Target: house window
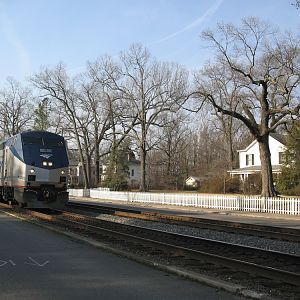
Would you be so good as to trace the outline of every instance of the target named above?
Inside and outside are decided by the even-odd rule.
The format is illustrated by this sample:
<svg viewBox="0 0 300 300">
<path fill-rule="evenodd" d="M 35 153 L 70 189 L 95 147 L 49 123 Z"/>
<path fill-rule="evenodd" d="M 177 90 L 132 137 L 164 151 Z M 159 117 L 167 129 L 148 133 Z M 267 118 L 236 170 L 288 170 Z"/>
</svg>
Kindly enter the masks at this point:
<svg viewBox="0 0 300 300">
<path fill-rule="evenodd" d="M 246 154 L 246 164 L 247 166 L 254 165 L 254 154 Z"/>
<path fill-rule="evenodd" d="M 281 152 L 277 153 L 279 154 L 279 164 L 283 164 L 286 163 L 287 159 L 287 156 L 285 152 Z"/>
<path fill-rule="evenodd" d="M 132 169 L 131 172 L 131 176 L 134 177 L 134 169 Z"/>
<path fill-rule="evenodd" d="M 77 175 L 77 169 L 75 168 L 69 168 L 69 175 Z"/>
</svg>

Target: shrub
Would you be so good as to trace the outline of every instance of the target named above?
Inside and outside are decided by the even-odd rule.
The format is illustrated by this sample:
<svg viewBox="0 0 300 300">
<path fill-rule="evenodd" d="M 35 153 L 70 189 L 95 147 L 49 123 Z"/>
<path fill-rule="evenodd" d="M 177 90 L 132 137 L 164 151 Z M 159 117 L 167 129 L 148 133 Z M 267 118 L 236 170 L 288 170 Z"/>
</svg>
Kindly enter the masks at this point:
<svg viewBox="0 0 300 300">
<path fill-rule="evenodd" d="M 199 192 L 206 193 L 223 193 L 224 191 L 224 178 L 218 177 L 215 177 L 203 182 L 203 184 L 199 190 Z"/>
<path fill-rule="evenodd" d="M 225 189 L 226 187 L 226 193 L 240 193 L 241 191 L 241 183 L 239 178 L 238 177 L 234 177 L 226 180 Z"/>
</svg>

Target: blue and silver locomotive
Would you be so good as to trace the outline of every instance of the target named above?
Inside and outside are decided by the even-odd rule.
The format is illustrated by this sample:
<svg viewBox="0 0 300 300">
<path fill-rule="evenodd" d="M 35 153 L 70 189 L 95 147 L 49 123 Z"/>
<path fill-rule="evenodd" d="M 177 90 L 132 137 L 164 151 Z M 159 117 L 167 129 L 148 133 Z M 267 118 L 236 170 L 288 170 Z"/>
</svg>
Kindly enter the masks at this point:
<svg viewBox="0 0 300 300">
<path fill-rule="evenodd" d="M 21 207 L 38 208 L 62 208 L 68 200 L 67 183 L 68 169 L 69 163 L 67 153 L 66 143 L 63 137 L 56 134 L 44 131 L 32 131 L 28 132 L 23 132 L 9 138 L 4 141 L 0 142 L 0 197 L 7 202 L 17 202 Z"/>
</svg>

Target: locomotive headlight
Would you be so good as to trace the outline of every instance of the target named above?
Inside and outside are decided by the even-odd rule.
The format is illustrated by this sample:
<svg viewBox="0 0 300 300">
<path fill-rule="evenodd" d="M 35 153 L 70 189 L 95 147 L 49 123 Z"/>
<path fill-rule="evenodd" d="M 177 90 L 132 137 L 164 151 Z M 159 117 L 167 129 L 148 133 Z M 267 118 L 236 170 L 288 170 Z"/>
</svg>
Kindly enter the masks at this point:
<svg viewBox="0 0 300 300">
<path fill-rule="evenodd" d="M 62 169 L 61 174 L 64 175 L 65 173 L 64 169 L 63 171 Z"/>
<path fill-rule="evenodd" d="M 53 163 L 52 162 L 48 162 L 48 166 L 53 166 Z"/>
<path fill-rule="evenodd" d="M 47 166 L 47 162 L 45 161 L 43 161 L 42 164 L 43 166 Z"/>
<path fill-rule="evenodd" d="M 30 169 L 30 173 L 33 174 L 35 173 L 35 170 L 34 169 Z"/>
</svg>

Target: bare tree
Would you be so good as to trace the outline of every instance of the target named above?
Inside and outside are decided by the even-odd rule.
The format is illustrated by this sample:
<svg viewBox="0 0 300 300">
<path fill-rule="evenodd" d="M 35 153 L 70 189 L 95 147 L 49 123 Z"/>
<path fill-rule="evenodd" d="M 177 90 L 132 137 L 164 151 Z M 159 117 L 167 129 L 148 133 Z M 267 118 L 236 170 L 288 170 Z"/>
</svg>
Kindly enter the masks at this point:
<svg viewBox="0 0 300 300">
<path fill-rule="evenodd" d="M 32 94 L 30 88 L 23 88 L 19 82 L 12 78 L 7 78 L 7 87 L 3 88 L 0 92 L 0 128 L 2 131 L 4 136 L 13 136 L 21 131 L 29 128 L 31 124 L 30 123 L 32 116 Z"/>
<path fill-rule="evenodd" d="M 188 166 L 189 170 L 189 174 L 199 176 L 204 178 L 208 178 L 212 175 L 220 173 L 220 168 L 223 172 L 225 166 L 227 166 L 227 162 L 226 157 L 227 149 L 225 149 L 223 141 L 224 140 L 223 135 L 218 129 L 217 131 L 215 124 L 211 120 L 211 114 L 203 118 L 192 131 L 189 138 L 189 164 Z"/>
<path fill-rule="evenodd" d="M 100 144 L 104 141 L 106 141 L 108 133 L 113 126 L 114 120 L 114 102 L 116 99 L 112 92 L 108 91 L 100 78 L 97 77 L 97 71 L 95 65 L 89 64 L 87 72 L 80 82 L 80 94 L 78 94 L 83 110 L 87 113 L 91 114 L 91 122 L 89 126 L 90 128 L 89 132 L 92 140 L 89 141 L 92 147 L 92 151 L 94 154 L 96 185 L 100 184 L 100 157 L 108 153 L 107 151 L 100 153 Z"/>
<path fill-rule="evenodd" d="M 242 89 L 240 81 L 234 76 L 235 74 L 221 61 L 213 65 L 207 64 L 200 73 L 196 74 L 196 78 L 197 82 L 205 80 L 206 89 L 211 91 L 218 103 L 222 103 L 222 105 L 227 107 L 228 110 L 237 112 L 238 109 L 240 109 L 239 102 L 242 96 Z M 224 141 L 224 147 L 226 148 L 227 158 L 227 168 L 233 169 L 235 154 L 235 137 L 244 124 L 236 119 L 219 111 L 215 106 L 213 110 L 209 112 L 211 114 L 212 122 L 216 129 L 223 133 Z"/>
<path fill-rule="evenodd" d="M 86 127 L 89 122 L 83 112 L 78 101 L 78 96 L 74 85 L 74 81 L 69 78 L 65 70 L 64 66 L 60 63 L 52 70 L 46 68 L 39 73 L 34 75 L 31 80 L 36 87 L 45 93 L 43 96 L 54 99 L 63 105 L 65 111 L 65 115 L 72 127 L 66 129 L 74 134 L 79 152 L 80 159 L 82 166 L 85 184 L 85 188 L 89 188 L 90 184 L 86 162 L 84 155 L 83 146 L 88 147 L 89 141 L 86 140 L 86 136 L 85 134 L 87 131 Z M 85 137 L 84 144 L 82 141 L 82 137 Z"/>
<path fill-rule="evenodd" d="M 246 125 L 259 144 L 262 173 L 262 196 L 275 196 L 276 192 L 273 183 L 273 179 L 269 146 L 269 134 L 281 125 L 287 123 L 291 117 L 298 117 L 300 106 L 297 91 L 299 84 L 299 41 L 288 35 L 282 38 L 267 25 L 254 18 L 243 19 L 239 27 L 231 25 L 219 25 L 217 32 L 207 31 L 203 32 L 203 38 L 211 44 L 217 51 L 219 60 L 233 73 L 236 80 L 240 82 L 241 88 L 236 110 L 231 107 L 224 101 L 215 95 L 215 91 L 211 90 L 207 84 L 205 78 L 196 78 L 198 98 L 203 102 L 209 102 L 220 113 L 228 115 L 241 121 Z"/>
<path fill-rule="evenodd" d="M 122 113 L 136 119 L 136 124 L 133 128 L 134 136 L 140 149 L 141 167 L 141 178 L 140 191 L 146 191 L 146 161 L 147 153 L 152 146 L 149 142 L 148 138 L 153 126 L 164 126 L 159 116 L 166 111 L 174 111 L 178 109 L 178 104 L 185 99 L 187 80 L 187 72 L 178 66 L 164 63 L 159 63 L 152 59 L 149 52 L 140 45 L 134 45 L 130 47 L 129 51 L 121 55 L 121 62 L 123 78 L 122 82 L 116 83 L 114 88 L 120 92 L 127 105 L 127 110 Z"/>
<path fill-rule="evenodd" d="M 293 0 L 295 1 L 291 4 L 293 5 L 297 8 L 295 9 L 299 9 L 300 7 L 300 0 Z"/>
<path fill-rule="evenodd" d="M 122 71 L 119 65 L 113 61 L 111 57 L 107 56 L 103 56 L 96 61 L 88 63 L 88 73 L 87 73 L 91 83 L 90 89 L 85 88 L 90 103 L 89 107 L 94 116 L 93 127 L 95 139 L 95 156 L 96 166 L 99 166 L 100 162 L 100 158 L 109 153 L 116 153 L 117 149 L 122 143 L 132 130 L 137 121 L 137 115 L 133 115 L 129 113 L 126 101 L 123 98 L 123 92 L 119 87 L 119 83 L 123 77 Z M 100 145 L 101 141 L 109 142 L 110 146 L 100 153 Z M 99 172 L 96 175 L 98 183 L 100 179 Z"/>
<path fill-rule="evenodd" d="M 160 153 L 157 157 L 155 162 L 156 166 L 159 170 L 160 175 L 159 179 L 161 183 L 166 185 L 166 187 L 170 188 L 180 189 L 183 185 L 185 175 L 183 171 L 185 165 L 184 156 L 185 151 L 189 148 L 190 144 L 190 138 L 189 140 L 190 130 L 187 125 L 187 117 L 182 114 L 178 113 L 176 115 L 167 113 L 164 117 L 166 126 L 161 129 L 162 133 L 162 138 L 160 142 L 156 147 Z"/>
<path fill-rule="evenodd" d="M 73 134 L 69 135 L 67 134 L 72 131 L 72 127 L 71 123 L 67 117 L 66 116 L 64 106 L 59 102 L 55 101 L 51 102 L 49 98 L 50 105 L 49 111 L 49 115 L 50 113 L 49 120 L 50 126 L 48 130 L 57 134 L 62 134 L 66 140 L 73 140 Z"/>
</svg>

